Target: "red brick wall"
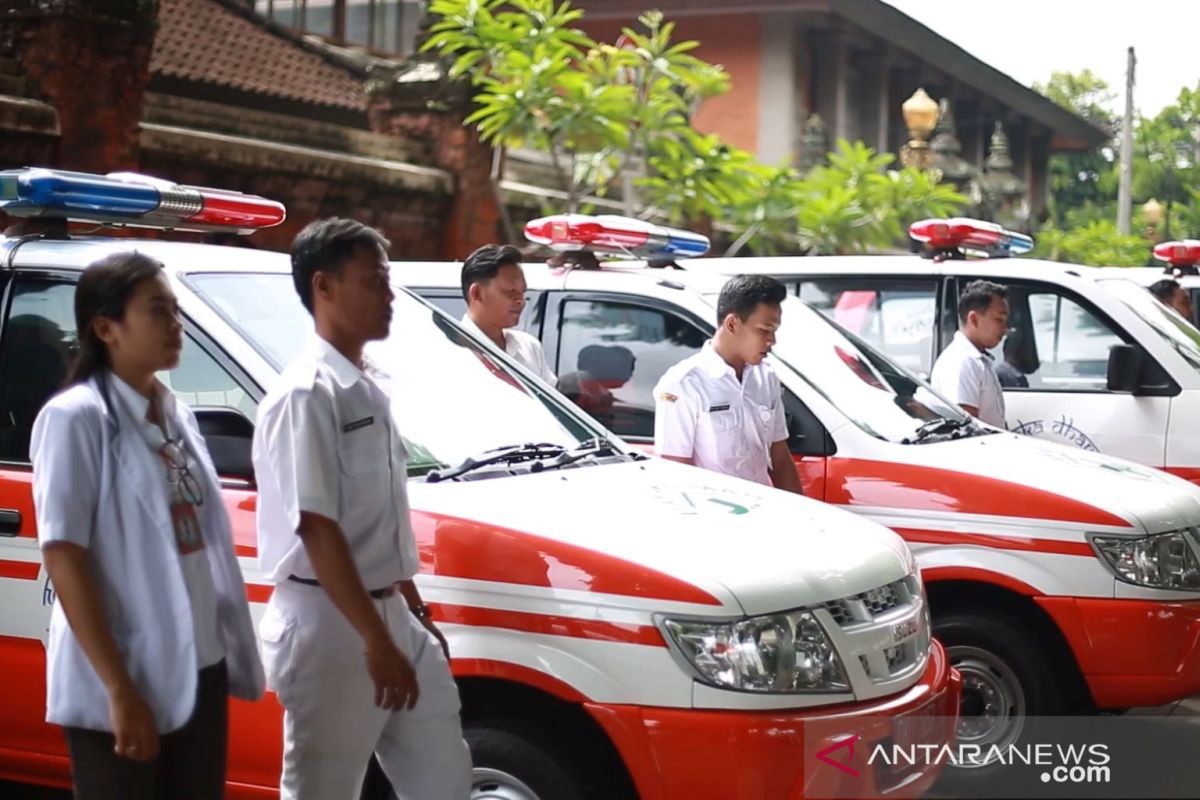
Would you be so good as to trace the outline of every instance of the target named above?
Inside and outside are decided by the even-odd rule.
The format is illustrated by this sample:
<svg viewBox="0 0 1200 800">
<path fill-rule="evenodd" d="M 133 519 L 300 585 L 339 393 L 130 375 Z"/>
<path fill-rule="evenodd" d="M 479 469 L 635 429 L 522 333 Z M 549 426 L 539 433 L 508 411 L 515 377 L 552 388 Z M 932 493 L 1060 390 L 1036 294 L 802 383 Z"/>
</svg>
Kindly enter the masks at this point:
<svg viewBox="0 0 1200 800">
<path fill-rule="evenodd" d="M 397 259 L 437 259 L 443 257 L 440 239 L 441 224 L 447 213 L 448 199 L 417 192 L 309 178 L 292 173 L 250 171 L 195 164 L 144 151 L 140 169 L 145 172 L 186 184 L 208 186 L 261 195 L 284 203 L 288 217 L 282 225 L 257 232 L 248 239 L 258 249 L 289 251 L 293 239 L 305 225 L 317 219 L 333 216 L 350 217 L 380 230 L 391 242 L 390 255 Z M 174 239 L 198 240 L 200 235 L 164 234 Z"/>
<path fill-rule="evenodd" d="M 125 11 L 130 17 L 123 19 L 103 15 L 69 14 L 65 9 L 9 20 L 6 31 L 19 65 L 32 82 L 36 93 L 57 109 L 61 131 L 57 166 L 82 171 L 107 171 L 134 168 L 137 163 L 137 124 L 140 119 L 154 34 L 154 19 L 136 16 L 141 6 L 133 2 L 109 4 L 109 12 Z"/>
<path fill-rule="evenodd" d="M 453 196 L 449 198 L 444 212 L 433 218 L 439 226 L 438 234 L 428 245 L 437 247 L 440 259 L 462 260 L 480 245 L 502 241 L 506 238 L 501 223 L 501 213 L 490 182 L 492 148 L 480 142 L 476 133 L 461 123 L 466 114 L 457 103 L 451 103 L 449 108 L 458 110 L 435 111 L 425 110 L 418 98 L 377 98 L 372 104 L 370 115 L 372 129 L 377 132 L 427 142 L 431 147 L 433 166 L 448 171 L 454 178 Z"/>
</svg>

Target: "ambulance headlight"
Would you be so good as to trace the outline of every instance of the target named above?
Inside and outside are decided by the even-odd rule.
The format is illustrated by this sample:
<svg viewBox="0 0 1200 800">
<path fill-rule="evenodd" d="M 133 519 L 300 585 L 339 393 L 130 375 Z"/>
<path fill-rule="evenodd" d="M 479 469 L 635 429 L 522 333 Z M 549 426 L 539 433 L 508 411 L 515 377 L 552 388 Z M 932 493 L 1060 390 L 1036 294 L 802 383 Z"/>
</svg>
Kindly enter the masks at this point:
<svg viewBox="0 0 1200 800">
<path fill-rule="evenodd" d="M 799 610 L 734 621 L 714 621 L 662 618 L 659 622 L 676 650 L 705 682 L 723 688 L 754 692 L 798 693 L 803 692 L 850 692 L 849 684 L 841 662 L 828 636 L 810 612 Z"/>
<path fill-rule="evenodd" d="M 1197 556 L 1195 534 L 1186 529 L 1143 537 L 1092 536 L 1091 540 L 1094 547 L 1120 580 L 1150 588 L 1177 590 L 1200 590 L 1200 560 Z"/>
</svg>

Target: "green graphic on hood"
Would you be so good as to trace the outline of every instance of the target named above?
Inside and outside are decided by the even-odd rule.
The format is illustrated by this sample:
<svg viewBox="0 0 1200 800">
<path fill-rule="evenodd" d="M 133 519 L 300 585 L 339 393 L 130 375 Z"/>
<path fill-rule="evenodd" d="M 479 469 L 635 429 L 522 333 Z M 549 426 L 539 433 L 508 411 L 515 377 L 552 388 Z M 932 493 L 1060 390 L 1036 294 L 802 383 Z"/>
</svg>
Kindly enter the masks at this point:
<svg viewBox="0 0 1200 800">
<path fill-rule="evenodd" d="M 763 498 L 753 493 L 726 489 L 722 487 L 710 486 L 700 486 L 682 487 L 668 486 L 651 486 L 652 495 L 666 505 L 673 508 L 686 515 L 742 516 L 751 513 L 761 505 Z"/>
<path fill-rule="evenodd" d="M 749 509 L 745 506 L 731 502 L 713 498 L 709 498 L 709 502 L 712 503 L 730 508 L 733 515 L 742 515 L 748 513 Z"/>
</svg>

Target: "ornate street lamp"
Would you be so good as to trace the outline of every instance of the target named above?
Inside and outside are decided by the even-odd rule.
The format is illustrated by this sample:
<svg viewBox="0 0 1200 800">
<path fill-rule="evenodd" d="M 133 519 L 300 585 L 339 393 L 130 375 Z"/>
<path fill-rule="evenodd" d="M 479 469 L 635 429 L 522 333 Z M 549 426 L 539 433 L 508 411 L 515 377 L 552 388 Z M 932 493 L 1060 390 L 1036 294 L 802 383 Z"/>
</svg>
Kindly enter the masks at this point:
<svg viewBox="0 0 1200 800">
<path fill-rule="evenodd" d="M 938 122 L 939 111 L 937 103 L 922 88 L 920 88 L 902 104 L 902 113 L 911 139 L 902 147 L 900 156 L 902 165 L 915 168 L 923 171 L 929 168 L 932 158 L 932 152 L 928 141 Z"/>
<path fill-rule="evenodd" d="M 1143 219 L 1146 224 L 1146 230 L 1145 235 L 1148 240 L 1155 242 L 1159 240 L 1159 231 L 1165 219 L 1165 208 L 1157 199 L 1152 197 L 1148 200 L 1142 206 Z"/>
</svg>

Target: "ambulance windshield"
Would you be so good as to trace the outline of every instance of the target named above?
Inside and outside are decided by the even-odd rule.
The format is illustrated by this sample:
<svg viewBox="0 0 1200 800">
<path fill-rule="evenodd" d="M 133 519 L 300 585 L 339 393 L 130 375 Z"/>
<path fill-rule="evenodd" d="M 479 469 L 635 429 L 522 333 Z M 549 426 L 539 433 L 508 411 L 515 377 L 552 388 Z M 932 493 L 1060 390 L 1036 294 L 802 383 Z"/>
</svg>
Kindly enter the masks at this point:
<svg viewBox="0 0 1200 800">
<path fill-rule="evenodd" d="M 990 432 L 989 428 L 970 423 L 964 412 L 937 394 L 923 381 L 856 336 L 793 297 L 788 297 L 784 303 L 783 321 L 773 356 L 865 431 L 881 439 L 906 443 Z"/>
<path fill-rule="evenodd" d="M 606 437 L 604 430 L 558 401 L 540 384 L 524 376 L 479 345 L 453 321 L 404 290 L 397 287 L 389 338 L 368 344 L 365 354 L 392 396 L 395 417 L 410 453 L 409 475 L 418 476 L 454 465 L 493 449 L 534 443 L 573 449 L 590 440 Z M 290 273 L 212 273 L 189 275 L 188 280 L 203 299 L 234 326 L 280 371 L 314 338 L 312 320 L 295 293 Z"/>
</svg>

